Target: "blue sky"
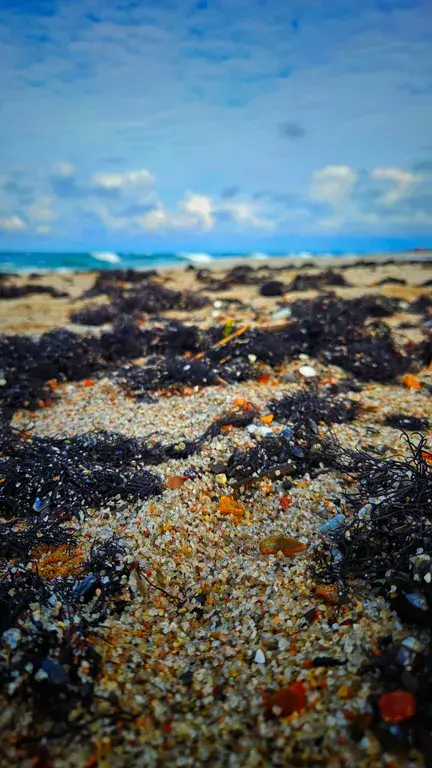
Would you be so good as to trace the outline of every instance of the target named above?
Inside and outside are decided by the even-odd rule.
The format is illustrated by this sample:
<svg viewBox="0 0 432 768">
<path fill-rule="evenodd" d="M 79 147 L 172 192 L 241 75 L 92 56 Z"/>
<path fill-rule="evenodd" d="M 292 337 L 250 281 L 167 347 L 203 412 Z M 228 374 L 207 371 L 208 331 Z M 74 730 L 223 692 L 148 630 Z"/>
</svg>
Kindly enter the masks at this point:
<svg viewBox="0 0 432 768">
<path fill-rule="evenodd" d="M 426 0 L 185 0 L 0 0 L 0 249 L 116 249 L 136 251 L 353 249 L 432 245 L 432 5 Z"/>
</svg>

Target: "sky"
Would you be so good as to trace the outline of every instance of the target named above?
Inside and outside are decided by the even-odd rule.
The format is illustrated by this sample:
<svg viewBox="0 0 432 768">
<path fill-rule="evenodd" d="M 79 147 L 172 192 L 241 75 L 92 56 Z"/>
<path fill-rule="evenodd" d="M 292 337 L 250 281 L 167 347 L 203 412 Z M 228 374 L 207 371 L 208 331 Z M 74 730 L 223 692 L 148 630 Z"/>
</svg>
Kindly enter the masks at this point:
<svg viewBox="0 0 432 768">
<path fill-rule="evenodd" d="M 0 0 L 0 250 L 80 250 L 103 249 L 137 252 L 228 251 L 377 250 L 432 245 L 432 4 L 427 0 L 87 0 Z"/>
</svg>

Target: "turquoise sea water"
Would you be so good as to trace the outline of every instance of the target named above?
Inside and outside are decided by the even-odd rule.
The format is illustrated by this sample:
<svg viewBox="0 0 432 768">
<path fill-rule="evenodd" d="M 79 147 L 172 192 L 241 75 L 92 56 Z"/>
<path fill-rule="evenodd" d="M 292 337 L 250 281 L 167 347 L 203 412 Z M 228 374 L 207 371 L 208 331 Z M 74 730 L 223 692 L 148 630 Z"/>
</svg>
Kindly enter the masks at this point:
<svg viewBox="0 0 432 768">
<path fill-rule="evenodd" d="M 277 255 L 288 255 L 279 254 L 227 253 L 223 254 L 195 253 L 168 253 L 144 254 L 113 252 L 85 252 L 81 253 L 47 252 L 39 252 L 28 251 L 24 252 L 0 252 L 0 272 L 33 272 L 106 269 L 119 268 L 127 268 L 148 269 L 166 266 L 178 266 L 192 264 L 203 267 L 211 262 L 225 259 L 240 258 L 249 259 L 258 263 Z M 306 258 L 314 258 L 320 254 L 306 253 L 298 253 L 290 255 Z"/>
</svg>

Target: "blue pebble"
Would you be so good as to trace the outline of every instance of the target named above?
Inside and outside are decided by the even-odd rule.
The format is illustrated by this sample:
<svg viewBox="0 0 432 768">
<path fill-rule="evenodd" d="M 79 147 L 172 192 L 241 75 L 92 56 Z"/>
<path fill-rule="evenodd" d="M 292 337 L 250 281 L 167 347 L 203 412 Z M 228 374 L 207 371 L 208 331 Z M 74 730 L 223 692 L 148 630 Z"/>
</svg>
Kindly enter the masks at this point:
<svg viewBox="0 0 432 768">
<path fill-rule="evenodd" d="M 343 514 L 338 514 L 320 526 L 319 531 L 322 533 L 330 534 L 337 533 L 345 525 L 346 521 L 346 516 Z"/>
</svg>

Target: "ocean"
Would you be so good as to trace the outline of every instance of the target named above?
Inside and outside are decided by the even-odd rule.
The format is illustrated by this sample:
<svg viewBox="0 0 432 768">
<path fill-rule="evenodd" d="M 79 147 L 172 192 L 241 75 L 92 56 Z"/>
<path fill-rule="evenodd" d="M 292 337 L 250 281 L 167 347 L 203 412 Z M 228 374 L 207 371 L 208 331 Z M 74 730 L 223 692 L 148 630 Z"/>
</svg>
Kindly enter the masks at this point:
<svg viewBox="0 0 432 768">
<path fill-rule="evenodd" d="M 190 264 L 198 265 L 203 267 L 211 262 L 235 259 L 250 259 L 261 262 L 274 257 L 288 256 L 307 259 L 313 259 L 319 256 L 334 256 L 338 254 L 323 254 L 303 252 L 289 254 L 239 253 L 166 253 L 145 254 L 112 252 L 89 252 L 77 253 L 24 251 L 26 252 L 0 252 L 0 272 L 22 273 L 58 271 L 73 271 L 124 268 L 149 269 Z"/>
</svg>

